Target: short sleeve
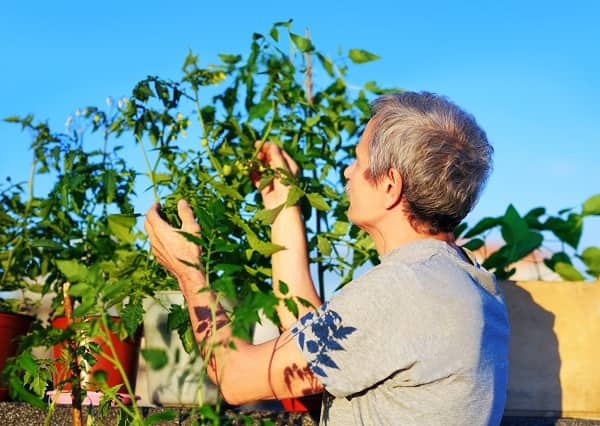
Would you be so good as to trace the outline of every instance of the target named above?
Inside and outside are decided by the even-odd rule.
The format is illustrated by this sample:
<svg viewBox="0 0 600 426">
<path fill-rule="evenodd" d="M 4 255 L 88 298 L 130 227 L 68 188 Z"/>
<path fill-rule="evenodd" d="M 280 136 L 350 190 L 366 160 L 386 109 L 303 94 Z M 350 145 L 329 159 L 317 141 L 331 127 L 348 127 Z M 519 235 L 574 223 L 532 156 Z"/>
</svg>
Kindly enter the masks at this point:
<svg viewBox="0 0 600 426">
<path fill-rule="evenodd" d="M 398 294 L 397 275 L 411 274 L 411 270 L 399 271 L 397 267 L 390 271 L 385 268 L 374 268 L 345 287 L 317 310 L 304 316 L 291 327 L 291 331 L 312 372 L 317 375 L 328 392 L 337 397 L 342 397 L 357 393 L 382 381 L 400 370 L 408 368 L 418 359 L 419 350 L 416 339 L 405 320 L 413 315 L 411 305 L 418 302 L 412 300 L 410 290 L 404 294 Z"/>
</svg>

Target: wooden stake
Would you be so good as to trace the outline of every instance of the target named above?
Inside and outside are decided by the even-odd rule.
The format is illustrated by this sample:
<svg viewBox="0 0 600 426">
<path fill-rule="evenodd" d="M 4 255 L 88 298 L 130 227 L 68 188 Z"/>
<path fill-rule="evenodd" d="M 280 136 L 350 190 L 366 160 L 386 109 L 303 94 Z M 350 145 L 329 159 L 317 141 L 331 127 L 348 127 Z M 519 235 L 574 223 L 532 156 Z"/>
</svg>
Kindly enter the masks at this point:
<svg viewBox="0 0 600 426">
<path fill-rule="evenodd" d="M 73 426 L 82 426 L 83 421 L 82 416 L 82 405 L 81 396 L 82 392 L 81 387 L 81 371 L 79 367 L 77 352 L 78 350 L 78 343 L 76 338 L 69 338 L 67 344 L 69 355 L 69 364 L 67 374 L 71 374 L 72 420 Z M 65 315 L 67 322 L 67 328 L 73 324 L 72 314 L 73 305 L 69 293 L 70 284 L 67 281 L 63 286 L 64 307 Z"/>
</svg>

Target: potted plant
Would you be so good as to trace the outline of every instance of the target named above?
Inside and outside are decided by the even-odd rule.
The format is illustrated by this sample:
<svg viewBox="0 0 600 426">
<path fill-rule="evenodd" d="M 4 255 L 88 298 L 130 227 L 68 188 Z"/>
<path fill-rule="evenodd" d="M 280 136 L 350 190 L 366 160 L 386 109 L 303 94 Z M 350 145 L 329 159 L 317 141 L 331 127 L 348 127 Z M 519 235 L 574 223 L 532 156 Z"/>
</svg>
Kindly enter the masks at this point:
<svg viewBox="0 0 600 426">
<path fill-rule="evenodd" d="M 35 209 L 35 201 L 32 195 L 33 175 L 29 182 L 29 197 L 25 192 L 24 184 L 20 183 L 14 184 L 8 178 L 6 183 L 0 187 L 0 373 L 2 377 L 0 384 L 0 401 L 9 399 L 8 379 L 5 379 L 4 370 L 8 360 L 18 354 L 20 336 L 24 336 L 29 330 L 35 318 L 32 314 L 34 303 L 28 296 L 30 290 L 36 290 L 36 282 L 35 277 L 39 277 L 44 271 L 42 266 L 26 256 L 29 250 L 40 250 L 39 246 L 35 245 L 31 248 L 28 242 L 31 217 Z"/>
<path fill-rule="evenodd" d="M 99 354 L 117 369 L 133 401 L 137 358 L 137 352 L 129 357 L 131 370 L 129 380 L 124 373 L 125 363 L 117 357 L 118 343 L 131 337 L 134 350 L 139 344 L 142 315 L 141 302 L 153 277 L 151 268 L 145 269 L 148 259 L 135 229 L 136 219 L 131 202 L 135 174 L 118 154 L 119 147 L 109 146 L 109 132 L 104 130 L 101 147 L 83 145 L 84 127 L 107 130 L 110 118 L 108 113 L 88 107 L 65 134 L 52 132 L 46 123 L 34 123 L 33 117 L 12 117 L 7 120 L 17 122 L 34 134 L 32 175 L 47 175 L 52 185 L 44 198 L 32 198 L 31 207 L 27 212 L 26 229 L 20 247 L 20 262 L 33 266 L 26 270 L 13 269 L 11 273 L 22 279 L 38 280 L 40 293 L 50 300 L 50 323 L 38 322 L 25 341 L 25 352 L 15 358 L 11 370 L 11 384 L 16 384 L 13 395 L 41 405 L 51 378 L 58 378 L 65 371 L 73 371 L 72 376 L 62 377 L 55 384 L 59 390 L 69 383 L 74 407 L 80 407 L 86 390 L 81 381 L 88 380 L 83 372 L 95 364 Z M 107 397 L 114 397 L 119 389 L 113 380 L 101 372 L 92 376 Z M 53 360 L 32 356 L 38 347 L 55 348 L 55 352 L 61 354 L 57 375 Z M 111 310 L 121 319 L 117 323 L 107 315 Z M 101 351 L 100 341 L 108 345 L 105 351 Z M 15 247 L 8 248 L 10 255 L 15 256 Z M 59 350 L 57 345 L 62 345 L 66 350 Z"/>
</svg>

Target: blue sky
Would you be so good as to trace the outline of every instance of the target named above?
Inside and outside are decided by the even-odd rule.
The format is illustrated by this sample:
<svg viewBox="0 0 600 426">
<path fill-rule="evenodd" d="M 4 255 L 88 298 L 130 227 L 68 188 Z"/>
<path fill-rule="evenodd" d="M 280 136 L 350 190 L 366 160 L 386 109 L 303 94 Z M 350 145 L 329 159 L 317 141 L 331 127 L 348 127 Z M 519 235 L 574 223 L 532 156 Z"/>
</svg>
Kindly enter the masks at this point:
<svg viewBox="0 0 600 426">
<path fill-rule="evenodd" d="M 372 2 L 308 0 L 300 2 L 266 1 L 149 1 L 57 2 L 8 2 L 0 15 L 0 117 L 32 113 L 60 130 L 68 115 L 86 105 L 104 105 L 105 98 L 127 96 L 135 83 L 149 74 L 178 79 L 182 62 L 191 47 L 205 65 L 216 60 L 217 53 L 246 53 L 252 32 L 267 32 L 273 22 L 294 18 L 293 31 L 302 34 L 307 26 L 319 49 L 334 56 L 338 49 L 363 48 L 378 54 L 383 59 L 354 69 L 349 78 L 358 85 L 375 79 L 380 85 L 443 93 L 477 117 L 495 148 L 495 170 L 477 207 L 467 220 L 472 224 L 482 216 L 502 214 L 510 202 L 523 214 L 532 207 L 545 206 L 552 214 L 562 208 L 579 206 L 587 197 L 600 192 L 600 147 L 597 126 L 600 121 L 600 25 L 600 3 L 593 1 L 566 2 L 542 1 L 420 2 L 384 1 Z M 29 136 L 14 125 L 2 122 L 0 126 L 0 179 L 26 180 L 30 161 Z M 585 224 L 583 245 L 597 244 L 600 230 L 599 218 L 590 218 Z"/>
</svg>

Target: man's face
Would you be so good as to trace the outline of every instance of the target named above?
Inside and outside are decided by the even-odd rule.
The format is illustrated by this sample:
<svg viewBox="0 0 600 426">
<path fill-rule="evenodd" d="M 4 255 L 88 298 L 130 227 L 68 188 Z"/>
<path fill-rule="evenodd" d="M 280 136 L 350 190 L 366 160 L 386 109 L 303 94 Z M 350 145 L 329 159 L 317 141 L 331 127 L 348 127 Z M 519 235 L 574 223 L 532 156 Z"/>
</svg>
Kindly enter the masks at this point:
<svg viewBox="0 0 600 426">
<path fill-rule="evenodd" d="M 374 121 L 372 118 L 368 123 L 364 131 L 356 148 L 356 160 L 345 169 L 344 175 L 347 180 L 346 189 L 350 203 L 348 211 L 348 217 L 351 222 L 362 228 L 367 227 L 372 221 L 377 219 L 379 212 L 378 206 L 379 196 L 377 189 L 377 185 L 366 179 L 365 175 L 369 167 L 369 158 L 368 147 L 373 131 Z"/>
</svg>

